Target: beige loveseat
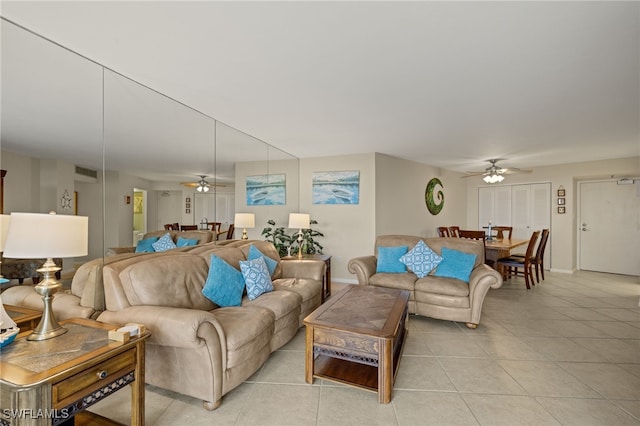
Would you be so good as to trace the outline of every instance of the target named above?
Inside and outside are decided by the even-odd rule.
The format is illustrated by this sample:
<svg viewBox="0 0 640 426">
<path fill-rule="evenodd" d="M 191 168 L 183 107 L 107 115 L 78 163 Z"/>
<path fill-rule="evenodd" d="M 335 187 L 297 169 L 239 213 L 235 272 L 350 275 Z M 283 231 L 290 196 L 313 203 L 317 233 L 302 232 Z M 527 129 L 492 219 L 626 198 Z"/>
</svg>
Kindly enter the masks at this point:
<svg viewBox="0 0 640 426">
<path fill-rule="evenodd" d="M 204 408 L 211 410 L 218 407 L 222 397 L 256 372 L 272 352 L 288 342 L 297 332 L 304 317 L 320 305 L 325 263 L 318 261 L 281 262 L 274 246 L 268 242 L 238 240 L 225 245 L 207 244 L 193 247 L 187 251 L 170 251 L 125 259 L 103 266 L 106 309 L 97 320 L 119 325 L 131 322 L 144 324 L 152 334 L 146 345 L 146 383 L 204 400 Z M 251 244 L 255 245 L 262 253 L 278 262 L 272 276 L 275 290 L 250 301 L 245 295 L 239 307 L 219 307 L 201 293 L 208 274 L 212 253 L 239 270 L 239 260 L 246 260 Z"/>
<path fill-rule="evenodd" d="M 356 274 L 359 284 L 381 286 L 410 291 L 409 312 L 438 319 L 463 322 L 470 328 L 476 328 L 480 321 L 484 298 L 490 288 L 496 289 L 502 286 L 502 277 L 498 272 L 484 263 L 484 247 L 481 241 L 469 240 L 457 238 L 423 238 L 415 236 L 393 235 L 377 236 L 375 244 L 374 255 L 355 258 L 350 260 L 348 266 L 349 272 Z M 397 273 L 376 273 L 379 248 L 405 246 L 410 250 L 417 244 L 422 239 L 427 246 L 440 255 L 443 247 L 477 255 L 468 283 L 459 279 L 434 276 L 432 272 L 423 278 L 418 278 L 413 272 Z"/>
</svg>

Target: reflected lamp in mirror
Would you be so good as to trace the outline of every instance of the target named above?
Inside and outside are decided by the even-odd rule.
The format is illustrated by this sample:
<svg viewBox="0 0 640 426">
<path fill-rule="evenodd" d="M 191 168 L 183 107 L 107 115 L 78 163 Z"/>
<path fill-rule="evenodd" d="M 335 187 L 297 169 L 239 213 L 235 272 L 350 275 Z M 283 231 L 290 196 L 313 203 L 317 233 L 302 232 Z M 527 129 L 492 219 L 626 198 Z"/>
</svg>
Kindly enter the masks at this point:
<svg viewBox="0 0 640 426">
<path fill-rule="evenodd" d="M 298 251 L 298 258 L 301 259 L 302 257 L 302 246 L 303 234 L 302 229 L 308 229 L 310 226 L 310 214 L 294 213 L 290 213 L 289 218 L 289 223 L 288 227 L 292 229 L 298 229 L 298 240 L 297 238 L 299 248 Z"/>
<path fill-rule="evenodd" d="M 255 228 L 255 215 L 252 213 L 236 213 L 234 217 L 234 228 L 243 228 L 242 237 L 243 241 L 248 239 L 246 228 Z"/>
<path fill-rule="evenodd" d="M 88 217 L 65 215 L 58 215 L 53 212 L 49 214 L 29 213 L 12 213 L 5 249 L 5 256 L 12 258 L 32 259 L 45 258 L 47 262 L 37 271 L 43 275 L 43 279 L 33 289 L 42 296 L 44 307 L 42 318 L 38 325 L 27 339 L 38 341 L 52 338 L 64 334 L 67 330 L 57 323 L 53 315 L 52 304 L 54 295 L 63 286 L 55 279 L 55 274 L 61 269 L 54 263 L 53 257 L 66 258 L 88 255 Z"/>
<path fill-rule="evenodd" d="M 5 247 L 6 240 L 10 221 L 10 215 L 0 215 L 0 284 L 7 282 L 8 280 L 3 277 L 2 272 L 2 259 Z"/>
</svg>

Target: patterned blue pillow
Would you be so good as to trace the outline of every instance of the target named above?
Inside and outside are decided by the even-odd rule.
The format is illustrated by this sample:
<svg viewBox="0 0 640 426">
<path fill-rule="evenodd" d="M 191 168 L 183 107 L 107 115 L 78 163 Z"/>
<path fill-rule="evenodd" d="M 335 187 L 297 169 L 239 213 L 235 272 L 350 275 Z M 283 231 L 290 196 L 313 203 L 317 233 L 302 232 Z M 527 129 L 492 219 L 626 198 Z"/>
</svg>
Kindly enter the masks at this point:
<svg viewBox="0 0 640 426">
<path fill-rule="evenodd" d="M 454 278 L 464 281 L 468 283 L 477 256 L 474 254 L 467 253 L 443 247 L 441 251 L 443 259 L 434 273 L 435 276 Z"/>
<path fill-rule="evenodd" d="M 176 246 L 179 247 L 194 246 L 198 244 L 199 240 L 197 239 L 188 239 L 180 237 L 179 236 L 177 242 Z"/>
<path fill-rule="evenodd" d="M 151 252 L 151 253 L 155 252 L 154 248 L 152 244 L 158 241 L 159 237 L 153 237 L 145 239 L 139 241 L 136 247 L 135 252 L 138 253 L 147 252 Z"/>
<path fill-rule="evenodd" d="M 378 251 L 376 271 L 378 273 L 406 273 L 406 267 L 400 260 L 401 257 L 407 253 L 408 247 L 406 246 L 386 247 L 378 247 Z"/>
<path fill-rule="evenodd" d="M 252 301 L 262 294 L 268 292 L 273 291 L 273 284 L 271 280 L 268 268 L 263 257 L 260 257 L 252 260 L 242 261 L 239 262 L 246 286 L 248 298 Z"/>
<path fill-rule="evenodd" d="M 169 233 L 167 233 L 164 235 L 155 242 L 152 245 L 155 251 L 157 252 L 161 252 L 176 248 L 176 244 L 173 241 Z"/>
<path fill-rule="evenodd" d="M 211 261 L 208 276 L 202 291 L 203 295 L 221 307 L 230 306 L 240 306 L 245 285 L 245 283 L 241 272 L 216 255 L 211 255 Z"/>
<path fill-rule="evenodd" d="M 258 249 L 253 245 L 251 245 L 249 251 L 248 256 L 248 260 L 253 260 L 259 257 L 264 257 L 265 262 L 268 268 L 270 276 L 271 274 L 272 276 L 277 266 L 277 261 L 265 255 Z"/>
<path fill-rule="evenodd" d="M 419 240 L 412 250 L 400 258 L 400 262 L 406 265 L 418 278 L 422 278 L 428 275 L 435 267 L 439 265 L 443 258 L 435 252 L 422 241 L 424 240 Z"/>
</svg>

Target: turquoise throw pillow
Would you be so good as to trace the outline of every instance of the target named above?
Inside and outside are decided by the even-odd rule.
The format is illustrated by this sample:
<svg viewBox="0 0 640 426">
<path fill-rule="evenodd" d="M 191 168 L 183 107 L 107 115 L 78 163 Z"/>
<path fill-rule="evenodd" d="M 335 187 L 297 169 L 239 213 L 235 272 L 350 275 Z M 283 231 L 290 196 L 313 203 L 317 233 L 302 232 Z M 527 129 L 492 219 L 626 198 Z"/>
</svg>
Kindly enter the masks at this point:
<svg viewBox="0 0 640 426">
<path fill-rule="evenodd" d="M 216 304 L 221 307 L 230 306 L 240 306 L 245 285 L 242 273 L 218 256 L 212 254 L 208 276 L 202 291 L 203 295 Z"/>
<path fill-rule="evenodd" d="M 439 265 L 443 258 L 426 245 L 423 240 L 419 240 L 415 247 L 406 254 L 400 258 L 400 262 L 406 265 L 418 278 L 422 278 L 426 276 L 435 268 Z"/>
<path fill-rule="evenodd" d="M 252 301 L 261 295 L 261 294 L 273 291 L 273 284 L 271 280 L 268 268 L 263 257 L 260 257 L 252 260 L 240 261 L 239 263 L 246 286 L 248 298 Z"/>
<path fill-rule="evenodd" d="M 408 250 L 408 246 L 398 246 L 394 247 L 378 247 L 378 255 L 376 273 L 407 273 L 405 264 L 400 261 L 401 257 L 406 254 Z"/>
<path fill-rule="evenodd" d="M 188 239 L 180 237 L 179 236 L 177 242 L 176 246 L 179 247 L 193 246 L 197 245 L 199 240 L 197 239 Z"/>
<path fill-rule="evenodd" d="M 149 252 L 155 252 L 155 250 L 152 245 L 153 243 L 157 242 L 159 238 L 157 237 L 153 237 L 145 239 L 139 241 L 136 247 L 135 251 L 136 253 Z"/>
<path fill-rule="evenodd" d="M 160 238 L 155 242 L 152 245 L 155 251 L 158 252 L 163 252 L 172 249 L 176 248 L 176 244 L 173 241 L 170 234 L 166 233 Z"/>
<path fill-rule="evenodd" d="M 265 255 L 258 249 L 253 245 L 251 245 L 249 251 L 248 256 L 248 260 L 253 260 L 259 257 L 263 257 L 268 268 L 270 275 L 273 275 L 278 263 L 273 259 Z"/>
<path fill-rule="evenodd" d="M 434 273 L 434 276 L 454 278 L 464 281 L 468 283 L 472 271 L 477 257 L 475 254 L 466 253 L 459 251 L 443 247 L 441 251 L 443 259 Z"/>
</svg>

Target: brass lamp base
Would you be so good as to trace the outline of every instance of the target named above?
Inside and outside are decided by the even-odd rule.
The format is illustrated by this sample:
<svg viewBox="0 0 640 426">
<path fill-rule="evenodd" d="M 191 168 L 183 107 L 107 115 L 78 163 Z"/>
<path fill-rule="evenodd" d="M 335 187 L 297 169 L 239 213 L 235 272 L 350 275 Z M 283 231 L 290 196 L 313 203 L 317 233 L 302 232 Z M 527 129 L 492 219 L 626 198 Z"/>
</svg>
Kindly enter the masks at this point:
<svg viewBox="0 0 640 426">
<path fill-rule="evenodd" d="M 248 237 L 246 228 L 243 229 L 243 230 L 241 239 L 244 240 L 248 240 Z"/>
<path fill-rule="evenodd" d="M 302 259 L 303 258 L 302 247 L 303 238 L 302 237 L 302 231 L 301 229 L 299 234 L 298 241 L 299 246 L 298 255 L 298 259 Z"/>
<path fill-rule="evenodd" d="M 55 278 L 55 273 L 62 269 L 54 263 L 52 258 L 48 258 L 43 267 L 36 270 L 43 275 L 43 279 L 39 284 L 35 286 L 34 290 L 43 297 L 44 308 L 42 317 L 39 324 L 27 338 L 30 341 L 41 341 L 56 337 L 67 332 L 67 329 L 58 324 L 53 315 L 52 305 L 53 295 L 63 286 Z"/>
</svg>

